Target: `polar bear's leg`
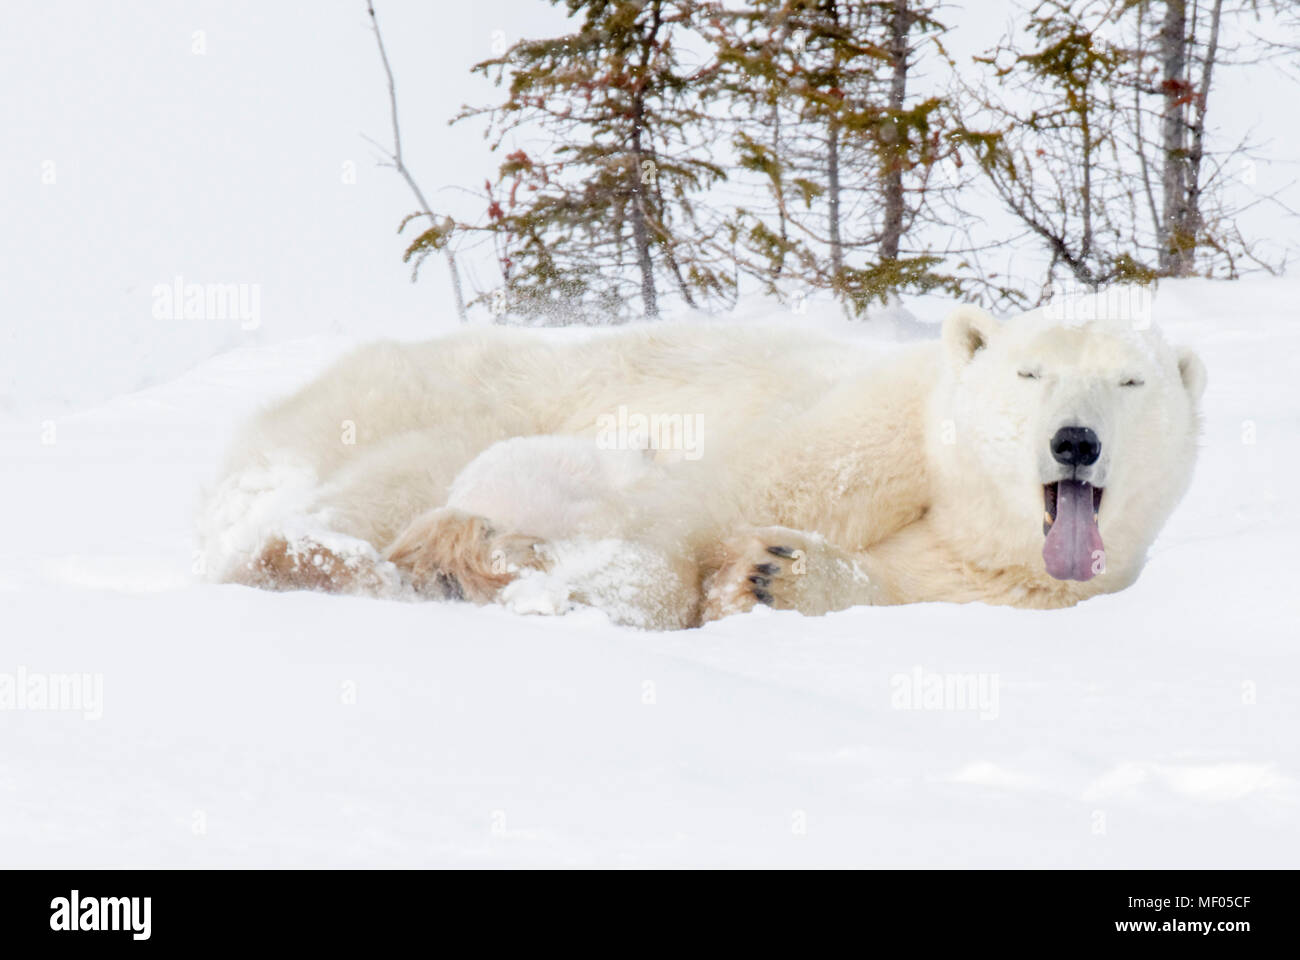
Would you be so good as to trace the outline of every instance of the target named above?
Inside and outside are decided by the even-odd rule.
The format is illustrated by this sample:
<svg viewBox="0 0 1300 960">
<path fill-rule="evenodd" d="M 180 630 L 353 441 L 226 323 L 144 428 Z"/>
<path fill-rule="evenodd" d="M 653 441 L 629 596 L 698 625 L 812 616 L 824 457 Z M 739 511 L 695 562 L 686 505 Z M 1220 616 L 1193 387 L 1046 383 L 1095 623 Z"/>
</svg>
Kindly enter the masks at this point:
<svg viewBox="0 0 1300 960">
<path fill-rule="evenodd" d="M 543 570 L 546 563 L 540 539 L 524 534 L 498 530 L 486 519 L 448 506 L 424 513 L 406 527 L 386 552 L 386 558 L 396 565 L 404 580 L 420 594 L 438 599 L 463 599 L 482 604 L 495 600 L 500 590 L 526 569 Z"/>
<path fill-rule="evenodd" d="M 431 429 L 405 432 L 372 446 L 322 484 L 310 465 L 295 461 L 264 466 L 256 464 L 230 475 L 210 500 L 204 524 L 204 549 L 216 579 L 276 590 L 315 589 L 336 592 L 388 595 L 397 592 L 400 581 L 395 569 L 380 554 L 416 517 L 445 502 L 450 480 L 478 450 L 458 431 Z"/>
<path fill-rule="evenodd" d="M 225 578 L 230 582 L 271 590 L 316 590 L 325 592 L 385 596 L 395 595 L 400 589 L 400 581 L 391 564 L 386 564 L 370 546 L 360 541 L 341 542 L 339 538 L 326 536 L 318 539 L 307 535 L 271 537 L 250 560 L 234 567 Z"/>
<path fill-rule="evenodd" d="M 561 613 L 575 603 L 598 607 L 619 623 L 655 628 L 681 628 L 697 621 L 699 592 L 694 555 L 662 532 L 673 524 L 656 506 L 655 495 L 662 495 L 666 472 L 639 450 L 601 450 L 591 437 L 534 436 L 499 442 L 469 463 L 453 482 L 446 506 L 423 514 L 401 532 L 386 554 L 410 585 L 423 594 L 502 603 L 519 612 Z"/>
<path fill-rule="evenodd" d="M 310 510 L 327 518 L 330 528 L 369 543 L 382 553 L 419 516 L 446 503 L 452 480 L 481 449 L 481 442 L 453 429 L 440 427 L 402 433 L 387 440 L 343 468 L 318 490 Z"/>
<path fill-rule="evenodd" d="M 852 606 L 881 602 L 881 594 L 867 572 L 867 558 L 835 547 L 819 535 L 781 527 L 769 527 L 744 530 L 724 543 L 714 571 L 705 581 L 702 620 L 709 621 L 751 609 L 757 604 L 798 611 L 814 617 Z"/>
</svg>

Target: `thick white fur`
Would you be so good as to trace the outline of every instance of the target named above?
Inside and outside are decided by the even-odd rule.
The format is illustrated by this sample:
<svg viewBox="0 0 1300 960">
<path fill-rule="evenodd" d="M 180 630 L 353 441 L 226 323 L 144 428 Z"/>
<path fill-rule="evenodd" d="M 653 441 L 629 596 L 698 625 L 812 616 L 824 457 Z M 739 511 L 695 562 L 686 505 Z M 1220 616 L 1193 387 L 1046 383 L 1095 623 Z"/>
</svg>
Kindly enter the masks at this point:
<svg viewBox="0 0 1300 960">
<path fill-rule="evenodd" d="M 510 563 L 507 586 L 487 597 L 523 609 L 563 609 L 566 601 L 592 602 L 621 621 L 649 627 L 683 627 L 766 602 L 816 615 L 855 604 L 954 599 L 1052 608 L 1129 585 L 1141 569 L 1149 545 L 1189 482 L 1196 449 L 1197 406 L 1205 375 L 1194 355 L 1172 352 L 1155 331 L 1102 321 L 1070 326 L 1031 313 L 1000 325 L 984 311 L 962 306 L 945 325 L 942 340 L 879 353 L 797 331 L 727 326 L 637 328 L 578 341 L 503 329 L 469 332 L 418 345 L 380 343 L 358 350 L 304 389 L 258 416 L 239 438 L 203 524 L 212 571 L 220 579 L 242 580 L 269 540 L 303 543 L 308 557 L 320 547 L 378 572 L 351 588 L 399 593 L 410 574 L 400 560 L 426 536 L 482 517 L 480 538 L 519 533 L 536 542 L 536 562 Z M 1106 571 L 1088 582 L 1054 581 L 1042 566 L 1042 485 L 1051 466 L 1046 443 L 1059 425 L 1085 421 L 1102 435 L 1106 492 L 1099 519 L 1106 546 Z M 620 411 L 696 418 L 703 431 L 693 451 L 610 449 L 599 427 Z M 1040 375 L 1035 381 L 1016 376 L 1027 365 Z M 396 544 L 397 568 L 382 558 Z"/>
</svg>

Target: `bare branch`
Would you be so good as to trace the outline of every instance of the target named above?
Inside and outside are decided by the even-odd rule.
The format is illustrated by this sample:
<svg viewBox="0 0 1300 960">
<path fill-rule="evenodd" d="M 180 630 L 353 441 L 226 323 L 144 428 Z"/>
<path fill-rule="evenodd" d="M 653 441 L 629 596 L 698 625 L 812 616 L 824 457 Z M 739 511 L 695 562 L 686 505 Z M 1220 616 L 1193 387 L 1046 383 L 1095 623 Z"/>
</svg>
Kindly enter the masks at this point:
<svg viewBox="0 0 1300 960">
<path fill-rule="evenodd" d="M 436 218 L 422 191 L 403 161 L 394 75 L 388 58 L 372 0 L 367 0 L 366 4 L 387 80 L 393 133 L 393 149 L 386 152 L 389 159 L 388 163 L 402 176 L 416 198 L 422 212 L 432 220 Z M 459 319 L 464 323 L 468 319 L 454 252 L 449 245 L 443 248 L 451 276 L 454 298 Z M 370 138 L 364 138 L 380 149 L 385 149 Z"/>
</svg>

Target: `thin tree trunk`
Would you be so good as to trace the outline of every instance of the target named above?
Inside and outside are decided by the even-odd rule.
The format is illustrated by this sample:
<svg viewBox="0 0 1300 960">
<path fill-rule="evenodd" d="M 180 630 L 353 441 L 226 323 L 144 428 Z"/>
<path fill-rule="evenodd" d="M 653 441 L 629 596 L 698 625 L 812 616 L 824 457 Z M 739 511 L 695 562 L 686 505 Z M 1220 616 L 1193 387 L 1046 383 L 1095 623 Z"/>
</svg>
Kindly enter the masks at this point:
<svg viewBox="0 0 1300 960">
<path fill-rule="evenodd" d="M 904 213 L 903 161 L 905 150 L 901 128 L 896 118 L 902 111 L 905 104 L 909 46 L 908 40 L 911 24 L 911 15 L 907 0 L 894 0 L 889 29 L 889 49 L 892 65 L 888 107 L 893 117 L 893 138 L 890 144 L 889 160 L 883 173 L 884 219 L 880 249 L 881 260 L 896 260 L 900 252 Z"/>
<path fill-rule="evenodd" d="M 1086 92 L 1091 86 L 1091 68 L 1089 68 L 1084 87 L 1085 92 L 1080 114 L 1080 129 L 1082 141 L 1082 191 L 1081 200 L 1083 225 L 1080 245 L 1079 260 L 1086 263 L 1092 253 L 1094 230 L 1093 225 L 1092 154 L 1094 146 L 1091 135 L 1091 109 L 1096 100 L 1089 99 Z"/>
<path fill-rule="evenodd" d="M 655 42 L 662 21 L 659 0 L 652 0 L 653 6 L 652 22 L 641 40 L 641 76 L 633 97 L 632 131 L 631 135 L 632 179 L 631 227 L 636 257 L 640 274 L 644 315 L 649 318 L 658 318 L 657 293 L 655 285 L 653 263 L 650 252 L 650 236 L 647 211 L 647 199 L 644 181 L 646 160 L 642 140 L 645 117 L 644 88 L 649 79 L 652 46 Z"/>
<path fill-rule="evenodd" d="M 1195 246 L 1202 230 L 1202 212 L 1200 208 L 1200 175 L 1204 152 L 1204 139 L 1208 98 L 1217 56 L 1223 0 L 1216 0 L 1210 15 L 1210 35 L 1203 60 L 1199 89 L 1196 94 L 1193 124 L 1187 164 L 1187 202 L 1189 210 L 1189 246 L 1185 265 L 1187 273 L 1191 273 L 1195 266 Z"/>
<path fill-rule="evenodd" d="M 672 239 L 665 222 L 658 221 L 656 232 L 662 239 L 664 245 L 663 249 L 664 261 L 675 280 L 679 291 L 688 307 L 693 309 L 697 308 L 697 304 L 683 276 L 673 249 Z M 659 212 L 661 217 L 665 214 L 667 207 L 663 198 L 661 182 L 656 176 L 654 183 Z"/>
<path fill-rule="evenodd" d="M 840 121 L 837 113 L 830 117 L 828 130 L 827 175 L 828 207 L 828 229 L 833 276 L 833 288 L 839 295 L 843 274 L 843 249 L 841 229 L 840 134 Z M 836 47 L 833 56 L 832 74 L 834 85 L 840 86 L 840 50 Z M 826 10 L 831 22 L 838 25 L 838 6 L 835 0 L 830 0 Z M 843 99 L 836 109 L 843 108 Z"/>
<path fill-rule="evenodd" d="M 642 181 L 644 156 L 641 144 L 641 105 L 638 97 L 632 140 L 632 156 L 634 168 L 631 172 L 632 180 L 631 228 L 636 257 L 641 277 L 641 292 L 645 317 L 658 317 L 657 299 L 650 248 L 650 241 L 645 206 L 645 193 Z"/>
<path fill-rule="evenodd" d="M 1165 14 L 1160 35 L 1160 46 L 1163 78 L 1162 86 L 1165 103 L 1162 125 L 1162 147 L 1164 158 L 1162 182 L 1163 206 L 1160 236 L 1160 270 L 1167 275 L 1182 276 L 1188 272 L 1193 249 L 1189 247 L 1190 212 L 1187 201 L 1187 127 L 1186 34 L 1187 24 L 1185 0 L 1165 0 Z"/>
<path fill-rule="evenodd" d="M 841 190 L 839 168 L 839 124 L 837 119 L 831 118 L 828 135 L 827 172 L 830 253 L 833 273 L 834 286 L 838 290 L 843 270 L 843 252 L 840 227 Z"/>
<path fill-rule="evenodd" d="M 434 215 L 420 188 L 404 163 L 401 144 L 394 76 L 387 55 L 372 1 L 368 0 L 367 11 L 370 17 L 388 84 L 394 144 L 390 157 L 392 165 L 405 181 L 415 196 L 421 210 L 433 224 Z M 464 323 L 468 319 L 455 255 L 449 244 L 442 249 L 450 270 L 454 299 L 459 319 Z"/>
<path fill-rule="evenodd" d="M 1152 229 L 1158 232 L 1160 227 L 1161 219 L 1158 211 L 1151 179 L 1150 166 L 1147 155 L 1147 142 L 1143 133 L 1142 118 L 1142 89 L 1140 83 L 1133 83 L 1133 113 L 1137 151 L 1144 191 L 1147 202 Z M 1142 46 L 1143 38 L 1139 29 L 1137 62 L 1141 63 L 1145 60 Z"/>
<path fill-rule="evenodd" d="M 773 99 L 771 113 L 772 145 L 774 156 L 779 158 L 784 156 L 781 134 L 780 102 Z M 784 190 L 784 177 L 782 177 L 777 188 L 778 196 L 777 211 L 780 236 L 784 244 L 788 242 L 788 228 Z M 773 277 L 780 277 L 784 267 L 785 253 L 783 252 L 779 263 L 773 272 Z"/>
</svg>

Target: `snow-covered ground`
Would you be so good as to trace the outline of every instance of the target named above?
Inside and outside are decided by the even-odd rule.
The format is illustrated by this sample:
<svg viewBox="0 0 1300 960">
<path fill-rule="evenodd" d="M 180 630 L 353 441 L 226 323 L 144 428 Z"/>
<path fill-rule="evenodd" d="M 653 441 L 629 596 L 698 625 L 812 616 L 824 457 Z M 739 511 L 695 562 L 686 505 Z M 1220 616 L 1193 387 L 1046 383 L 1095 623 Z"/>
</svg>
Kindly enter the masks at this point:
<svg viewBox="0 0 1300 960">
<path fill-rule="evenodd" d="M 1210 371 L 1203 456 L 1194 482 L 1135 588 L 1064 611 L 1038 612 L 943 604 L 852 610 L 818 619 L 763 609 L 693 631 L 657 635 L 612 626 L 593 610 L 547 619 L 455 604 L 414 604 L 204 585 L 194 571 L 193 507 L 236 423 L 257 405 L 314 375 L 350 341 L 317 339 L 235 349 L 169 382 L 55 420 L 15 414 L 0 423 L 0 696 L 70 674 L 86 677 L 78 710 L 0 709 L 0 866 L 829 865 L 932 866 L 1296 866 L 1300 861 L 1300 592 L 1294 584 L 1300 505 L 1288 490 L 1300 472 L 1300 328 L 1294 317 L 1300 282 L 1255 279 L 1235 284 L 1167 283 L 1156 311 L 1172 338 L 1197 345 Z M 981 694 L 972 708 L 904 709 L 946 679 Z"/>
</svg>

